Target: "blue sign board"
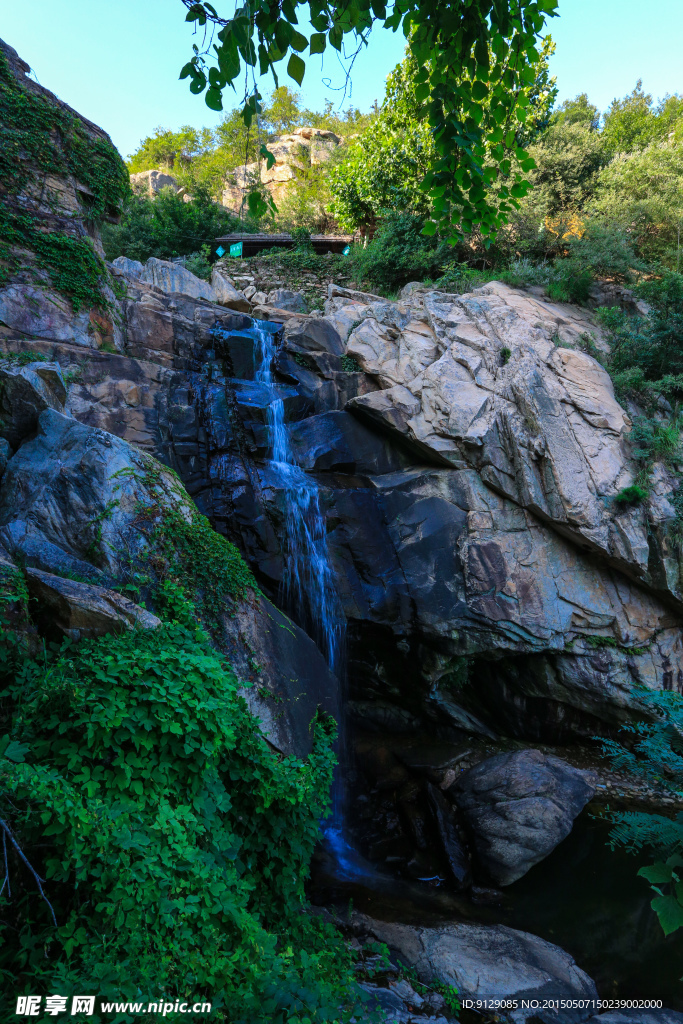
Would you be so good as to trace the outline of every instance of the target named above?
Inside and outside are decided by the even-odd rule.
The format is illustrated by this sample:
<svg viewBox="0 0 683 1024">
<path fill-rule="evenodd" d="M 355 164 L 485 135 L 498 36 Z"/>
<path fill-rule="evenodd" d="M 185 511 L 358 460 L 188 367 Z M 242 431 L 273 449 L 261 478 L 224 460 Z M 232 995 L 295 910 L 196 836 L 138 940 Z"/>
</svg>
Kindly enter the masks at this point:
<svg viewBox="0 0 683 1024">
<path fill-rule="evenodd" d="M 342 251 L 343 255 L 347 256 L 349 255 L 351 250 L 349 245 L 347 245 Z"/>
<path fill-rule="evenodd" d="M 219 257 L 219 258 L 223 256 L 225 253 L 225 249 L 221 246 L 219 246 L 216 251 L 216 253 Z"/>
</svg>

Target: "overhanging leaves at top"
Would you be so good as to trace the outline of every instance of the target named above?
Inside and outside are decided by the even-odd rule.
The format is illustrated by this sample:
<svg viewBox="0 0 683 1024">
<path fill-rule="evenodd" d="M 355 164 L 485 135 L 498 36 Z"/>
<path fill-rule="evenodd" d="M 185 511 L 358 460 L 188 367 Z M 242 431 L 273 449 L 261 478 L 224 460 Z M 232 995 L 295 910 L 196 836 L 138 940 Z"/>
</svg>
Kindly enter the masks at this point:
<svg viewBox="0 0 683 1024">
<path fill-rule="evenodd" d="M 341 51 L 346 35 L 362 46 L 376 21 L 394 32 L 402 29 L 420 68 L 417 85 L 435 143 L 436 158 L 423 183 L 426 191 L 440 202 L 432 207 L 432 221 L 440 232 L 456 239 L 476 224 L 485 236 L 493 237 L 530 186 L 523 179 L 519 161 L 528 159 L 515 142 L 529 115 L 527 91 L 538 56 L 537 42 L 547 17 L 555 16 L 558 0 L 397 0 L 390 8 L 374 0 L 249 0 L 228 18 L 221 17 L 210 4 L 182 0 L 188 10 L 187 19 L 205 32 L 205 50 L 194 47 L 195 54 L 180 74 L 191 79 L 189 88 L 196 93 L 206 90 L 206 102 L 218 110 L 223 89 L 241 80 L 245 66 L 272 72 L 277 83 L 277 66 L 286 58 L 288 74 L 301 85 L 305 70 L 304 48 L 311 54 L 322 53 L 328 44 Z M 246 87 L 244 118 L 250 122 L 258 96 L 254 83 L 250 98 Z M 307 19 L 312 30 L 308 36 L 302 30 Z"/>
</svg>

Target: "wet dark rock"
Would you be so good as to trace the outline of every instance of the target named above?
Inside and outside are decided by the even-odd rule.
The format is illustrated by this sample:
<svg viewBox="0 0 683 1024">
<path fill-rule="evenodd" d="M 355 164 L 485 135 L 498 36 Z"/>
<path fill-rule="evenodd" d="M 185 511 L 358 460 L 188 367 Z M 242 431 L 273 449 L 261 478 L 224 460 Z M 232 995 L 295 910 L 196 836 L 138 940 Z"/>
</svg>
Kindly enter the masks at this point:
<svg viewBox="0 0 683 1024">
<path fill-rule="evenodd" d="M 427 783 L 427 794 L 444 856 L 449 869 L 452 883 L 459 889 L 467 888 L 471 880 L 470 861 L 459 835 L 454 808 L 439 789 L 431 783 Z"/>
<path fill-rule="evenodd" d="M 359 987 L 368 995 L 367 1005 L 369 1009 L 379 1009 L 389 1014 L 404 1013 L 406 1008 L 403 999 L 389 988 L 382 987 L 368 983 L 360 983 Z"/>
<path fill-rule="evenodd" d="M 334 411 L 307 418 L 294 425 L 289 431 L 293 454 L 299 465 L 306 470 L 324 471 L 328 470 L 353 474 L 383 474 L 397 472 L 405 468 L 408 461 L 396 448 L 344 411 Z"/>
<path fill-rule="evenodd" d="M 419 725 L 419 719 L 412 715 L 404 708 L 381 701 L 346 701 L 346 715 L 359 721 L 366 728 L 374 728 L 385 733 L 406 734 L 412 734 Z"/>
<path fill-rule="evenodd" d="M 2 476 L 6 468 L 8 461 L 12 457 L 13 451 L 8 441 L 4 438 L 0 438 L 0 479 Z"/>
<path fill-rule="evenodd" d="M 479 862 L 498 885 L 508 885 L 520 878 L 534 865 L 546 857 L 570 832 L 574 819 L 595 793 L 595 780 L 592 773 L 584 772 L 551 755 L 545 755 L 537 750 L 525 750 L 489 757 L 459 777 L 453 789 L 453 794 L 473 841 Z"/>
<path fill-rule="evenodd" d="M 339 720 L 339 685 L 313 640 L 262 595 L 252 595 L 238 604 L 223 619 L 230 661 L 239 677 L 246 684 L 242 693 L 268 741 L 282 753 L 304 758 L 310 753 L 313 737 L 312 723 L 319 710 Z"/>
</svg>

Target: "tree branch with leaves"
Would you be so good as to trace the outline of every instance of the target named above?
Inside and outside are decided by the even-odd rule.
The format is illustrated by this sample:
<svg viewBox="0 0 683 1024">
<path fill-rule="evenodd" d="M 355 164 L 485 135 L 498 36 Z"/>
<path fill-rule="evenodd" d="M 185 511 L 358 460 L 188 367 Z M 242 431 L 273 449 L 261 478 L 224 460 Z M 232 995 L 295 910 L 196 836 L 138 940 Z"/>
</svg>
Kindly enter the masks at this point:
<svg viewBox="0 0 683 1024">
<path fill-rule="evenodd" d="M 306 71 L 305 52 L 314 57 L 330 48 L 344 53 L 346 36 L 363 46 L 375 24 L 395 32 L 402 29 L 418 68 L 415 90 L 434 141 L 435 159 L 420 184 L 430 202 L 431 216 L 424 233 L 441 233 L 454 243 L 475 227 L 492 239 L 530 187 L 523 174 L 534 165 L 518 141 L 530 111 L 529 91 L 535 80 L 534 66 L 539 60 L 539 40 L 547 19 L 557 14 L 557 0 L 397 0 L 389 7 L 379 0 L 249 0 L 226 19 L 210 3 L 182 0 L 187 10 L 186 19 L 203 32 L 200 46 L 195 42 L 193 56 L 181 70 L 180 78 L 189 78 L 191 92 L 204 95 L 209 108 L 221 110 L 223 90 L 244 80 L 242 117 L 248 126 L 263 108 L 255 77 L 271 72 L 278 87 L 278 67 L 286 60 L 286 72 L 300 87 Z M 306 35 L 300 30 L 299 16 L 311 25 Z M 269 162 L 274 159 L 264 144 L 260 154 Z"/>
</svg>

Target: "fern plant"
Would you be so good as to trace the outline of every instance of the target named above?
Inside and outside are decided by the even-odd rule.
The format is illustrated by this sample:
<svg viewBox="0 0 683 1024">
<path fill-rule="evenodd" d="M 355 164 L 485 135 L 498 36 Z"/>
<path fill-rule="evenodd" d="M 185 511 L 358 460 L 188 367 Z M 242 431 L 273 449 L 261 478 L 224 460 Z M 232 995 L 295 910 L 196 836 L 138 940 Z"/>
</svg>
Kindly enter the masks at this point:
<svg viewBox="0 0 683 1024">
<path fill-rule="evenodd" d="M 624 731 L 631 734 L 632 740 L 628 747 L 613 740 L 601 740 L 603 752 L 618 770 L 643 777 L 683 799 L 683 694 L 671 691 L 650 691 L 644 688 L 639 693 L 641 705 L 649 714 L 649 720 L 625 726 Z M 641 868 L 638 874 L 649 882 L 655 893 L 651 905 L 658 917 L 664 933 L 668 935 L 683 926 L 683 811 L 672 817 L 639 811 L 610 811 L 606 815 L 613 825 L 609 838 L 612 847 L 623 846 L 631 852 L 648 851 L 655 857 L 653 863 Z"/>
</svg>

